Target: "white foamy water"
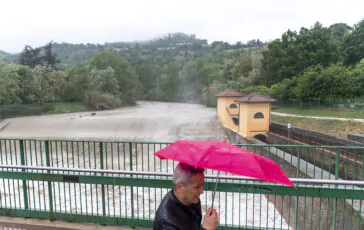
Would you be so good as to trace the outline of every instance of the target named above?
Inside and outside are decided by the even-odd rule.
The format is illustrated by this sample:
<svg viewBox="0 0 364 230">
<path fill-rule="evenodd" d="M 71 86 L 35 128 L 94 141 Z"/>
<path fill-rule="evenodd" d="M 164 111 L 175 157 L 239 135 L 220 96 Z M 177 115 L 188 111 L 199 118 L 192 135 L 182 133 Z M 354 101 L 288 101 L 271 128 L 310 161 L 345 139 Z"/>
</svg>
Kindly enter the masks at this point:
<svg viewBox="0 0 364 230">
<path fill-rule="evenodd" d="M 0 124 L 3 128 L 0 133 L 0 137 L 15 138 L 43 138 L 66 139 L 146 141 L 165 142 L 172 142 L 179 139 L 219 140 L 228 140 L 226 135 L 216 119 L 216 109 L 197 105 L 175 103 L 141 102 L 135 107 L 129 107 L 108 111 L 97 112 L 95 116 L 90 112 L 45 116 L 27 117 L 4 120 Z M 108 215 L 118 217 L 126 217 L 153 218 L 156 209 L 167 189 L 141 188 L 126 186 L 104 186 L 105 198 L 105 209 L 103 209 L 102 192 L 102 185 L 91 185 L 67 183 L 53 183 L 49 185 L 52 189 L 53 210 L 57 212 L 67 212 L 91 215 Z M 257 194 L 225 193 L 221 192 L 216 194 L 215 207 L 219 214 L 221 224 L 261 227 L 271 227 L 288 229 L 289 227 L 272 203 L 267 200 L 263 195 Z M 129 158 L 129 147 L 122 144 L 104 144 L 103 169 L 137 170 L 139 171 L 172 172 L 175 164 L 170 161 L 160 161 L 154 157 L 153 153 L 165 145 L 133 145 L 133 152 L 132 159 Z M 55 167 L 85 168 L 100 169 L 100 163 L 99 146 L 87 143 L 71 143 L 57 142 L 50 144 L 50 166 Z M 0 179 L 1 206 L 5 208 L 24 208 L 23 181 L 17 181 Z M 31 181 L 26 184 L 28 199 L 29 209 L 46 211 L 50 210 L 48 182 Z M 46 166 L 46 160 L 44 143 L 36 142 L 25 143 L 26 151 L 26 157 L 25 161 L 27 165 Z M 2 144 L 1 164 L 20 164 L 20 158 L 13 155 L 15 149 L 11 152 L 7 151 L 6 145 Z M 211 205 L 211 192 L 207 191 L 201 197 L 204 212 L 207 206 Z M 72 157 L 75 152 L 81 153 L 76 157 Z"/>
</svg>

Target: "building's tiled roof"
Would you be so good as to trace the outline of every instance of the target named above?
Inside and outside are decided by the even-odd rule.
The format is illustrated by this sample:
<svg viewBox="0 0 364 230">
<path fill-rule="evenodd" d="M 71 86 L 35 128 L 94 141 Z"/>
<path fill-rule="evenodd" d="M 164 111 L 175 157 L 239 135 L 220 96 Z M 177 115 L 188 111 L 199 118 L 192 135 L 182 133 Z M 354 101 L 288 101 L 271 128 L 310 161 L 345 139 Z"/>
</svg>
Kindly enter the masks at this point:
<svg viewBox="0 0 364 230">
<path fill-rule="evenodd" d="M 230 91 L 225 91 L 223 92 L 222 92 L 216 95 L 218 97 L 242 97 L 245 95 L 243 94 L 238 92 Z"/>
<path fill-rule="evenodd" d="M 253 103 L 270 102 L 276 102 L 277 100 L 273 98 L 256 93 L 251 93 L 253 94 L 246 95 L 236 100 L 236 102 L 247 103 Z"/>
</svg>

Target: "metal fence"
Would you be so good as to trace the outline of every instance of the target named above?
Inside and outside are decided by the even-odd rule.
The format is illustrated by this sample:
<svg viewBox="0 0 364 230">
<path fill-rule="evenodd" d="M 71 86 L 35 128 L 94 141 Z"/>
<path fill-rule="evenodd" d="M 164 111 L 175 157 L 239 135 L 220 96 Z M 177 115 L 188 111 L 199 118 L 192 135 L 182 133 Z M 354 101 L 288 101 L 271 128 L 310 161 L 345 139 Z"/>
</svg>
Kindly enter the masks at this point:
<svg viewBox="0 0 364 230">
<path fill-rule="evenodd" d="M 177 162 L 166 160 L 161 161 L 152 154 L 169 143 L 84 141 L 36 140 L 2 139 L 0 143 L 0 192 L 1 198 L 0 215 L 26 217 L 77 222 L 84 222 L 125 226 L 151 227 L 155 212 L 164 194 L 172 187 L 171 174 Z M 220 216 L 221 229 L 364 229 L 364 184 L 362 180 L 364 173 L 362 163 L 359 159 L 363 159 L 362 153 L 363 147 L 298 146 L 256 145 L 240 145 L 240 146 L 276 161 L 286 173 L 298 185 L 295 189 L 284 186 L 227 175 L 221 175 L 217 189 L 216 206 Z M 208 170 L 204 193 L 201 198 L 204 211 L 209 207 L 216 177 L 216 171 Z M 339 153 L 355 149 L 362 150 L 353 152 L 358 155 L 353 159 L 337 157 Z M 311 154 L 315 156 L 318 164 L 312 164 L 308 159 Z M 337 181 L 349 174 L 353 175 L 350 181 Z M 308 178 L 321 179 L 321 181 L 313 181 Z M 281 151 L 284 146 L 288 151 Z"/>
</svg>

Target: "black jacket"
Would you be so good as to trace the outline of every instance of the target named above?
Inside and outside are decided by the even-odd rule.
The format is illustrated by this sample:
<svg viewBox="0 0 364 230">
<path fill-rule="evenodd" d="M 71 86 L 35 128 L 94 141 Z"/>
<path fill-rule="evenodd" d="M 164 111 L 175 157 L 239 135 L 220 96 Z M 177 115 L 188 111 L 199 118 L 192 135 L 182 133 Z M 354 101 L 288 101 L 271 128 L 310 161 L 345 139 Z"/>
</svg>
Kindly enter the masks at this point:
<svg viewBox="0 0 364 230">
<path fill-rule="evenodd" d="M 165 195 L 158 208 L 156 212 L 153 226 L 153 230 L 200 230 L 201 228 L 202 213 L 201 212 L 201 203 L 196 204 L 187 206 L 182 204 L 176 197 L 173 192 L 173 189 Z"/>
</svg>

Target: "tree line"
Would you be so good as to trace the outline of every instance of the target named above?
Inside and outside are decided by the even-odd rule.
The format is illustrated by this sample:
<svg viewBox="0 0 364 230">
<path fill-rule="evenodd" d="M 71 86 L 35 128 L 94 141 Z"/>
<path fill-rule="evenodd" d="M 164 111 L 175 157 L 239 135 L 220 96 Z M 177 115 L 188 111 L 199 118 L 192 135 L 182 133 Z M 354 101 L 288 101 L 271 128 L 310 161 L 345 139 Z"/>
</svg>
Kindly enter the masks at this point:
<svg viewBox="0 0 364 230">
<path fill-rule="evenodd" d="M 87 44 L 74 45 L 65 43 L 59 44 L 51 42 L 42 47 L 36 48 L 26 46 L 19 56 L 19 64 L 9 64 L 0 60 L 0 101 L 2 105 L 19 103 L 24 104 L 63 101 L 83 101 L 97 109 L 105 109 L 134 104 L 139 100 L 201 103 L 210 106 L 216 106 L 216 94 L 224 90 L 233 90 L 244 93 L 257 92 L 273 97 L 282 102 L 288 102 L 300 105 L 306 102 L 312 102 L 329 105 L 337 102 L 337 98 L 350 99 L 363 97 L 364 75 L 364 19 L 352 27 L 340 22 L 326 28 L 317 22 L 310 28 L 302 28 L 298 31 L 287 30 L 280 38 L 268 43 L 253 39 L 244 44 L 240 43 L 230 44 L 219 40 L 209 44 L 204 39 L 197 39 L 195 35 L 171 34 L 150 41 L 130 43 L 107 43 L 103 45 Z"/>
</svg>

